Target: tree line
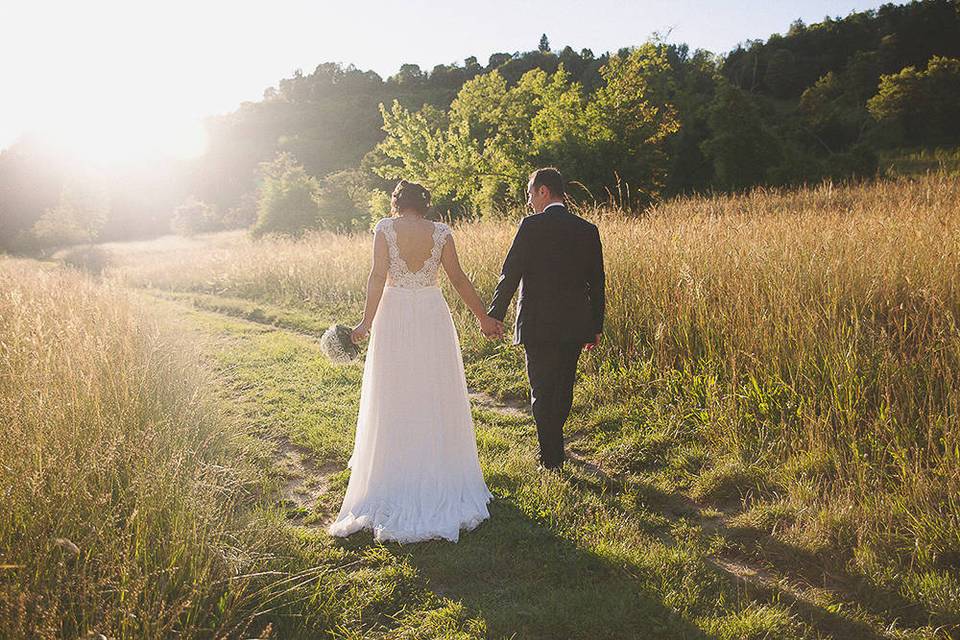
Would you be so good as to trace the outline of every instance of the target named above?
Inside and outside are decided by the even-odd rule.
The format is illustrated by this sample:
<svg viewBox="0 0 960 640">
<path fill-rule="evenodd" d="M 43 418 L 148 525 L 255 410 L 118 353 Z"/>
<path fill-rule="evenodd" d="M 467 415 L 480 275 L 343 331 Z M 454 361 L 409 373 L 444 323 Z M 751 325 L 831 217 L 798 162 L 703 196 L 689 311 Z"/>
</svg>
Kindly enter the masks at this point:
<svg viewBox="0 0 960 640">
<path fill-rule="evenodd" d="M 660 198 L 699 191 L 744 189 L 759 184 L 782 185 L 876 175 L 878 154 L 889 149 L 960 145 L 960 0 L 919 0 L 810 24 L 795 21 L 784 34 L 745 43 L 724 56 L 653 37 L 642 45 L 599 55 L 567 46 L 554 52 L 545 33 L 534 51 L 492 54 L 484 65 L 474 57 L 428 70 L 406 63 L 389 79 L 355 67 L 323 62 L 308 74 L 298 71 L 266 90 L 261 101 L 244 103 L 233 113 L 206 120 L 212 143 L 204 158 L 165 169 L 165 176 L 140 177 L 129 194 L 131 180 L 102 179 L 113 197 L 90 197 L 96 181 L 52 160 L 49 152 L 25 140 L 0 155 L 0 246 L 10 251 L 25 244 L 52 242 L 59 232 L 81 238 L 83 219 L 97 225 L 100 238 L 155 235 L 172 227 L 186 233 L 249 225 L 258 233 L 322 226 L 337 230 L 365 227 L 387 208 L 390 183 L 401 175 L 429 185 L 444 216 L 485 215 L 511 210 L 521 200 L 525 175 L 534 165 L 553 164 L 575 180 L 571 194 L 580 201 L 606 201 L 632 211 Z"/>
</svg>

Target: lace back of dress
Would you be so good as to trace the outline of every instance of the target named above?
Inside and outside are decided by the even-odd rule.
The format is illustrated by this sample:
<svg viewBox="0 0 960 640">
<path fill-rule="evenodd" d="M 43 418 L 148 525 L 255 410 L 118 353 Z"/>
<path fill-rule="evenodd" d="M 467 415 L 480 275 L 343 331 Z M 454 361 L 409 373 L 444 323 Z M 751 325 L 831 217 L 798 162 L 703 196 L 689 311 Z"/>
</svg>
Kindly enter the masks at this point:
<svg viewBox="0 0 960 640">
<path fill-rule="evenodd" d="M 414 272 L 410 271 L 405 261 L 400 254 L 393 218 L 385 218 L 378 223 L 374 230 L 381 230 L 387 243 L 389 255 L 388 282 L 390 286 L 406 288 L 418 288 L 436 286 L 442 248 L 446 238 L 451 232 L 450 228 L 442 223 L 434 223 L 433 242 L 431 253 L 420 269 Z"/>
</svg>

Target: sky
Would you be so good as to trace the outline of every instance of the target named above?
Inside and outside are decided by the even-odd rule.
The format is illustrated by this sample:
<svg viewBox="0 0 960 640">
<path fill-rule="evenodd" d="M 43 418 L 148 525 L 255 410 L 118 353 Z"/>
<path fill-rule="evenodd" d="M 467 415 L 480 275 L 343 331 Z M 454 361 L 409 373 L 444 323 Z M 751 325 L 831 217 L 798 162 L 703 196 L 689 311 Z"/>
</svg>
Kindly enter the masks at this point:
<svg viewBox="0 0 960 640">
<path fill-rule="evenodd" d="M 639 1 L 507 0 L 426 2 L 263 0 L 82 0 L 4 0 L 0 5 L 0 150 L 9 146 L 24 132 L 33 130 L 119 160 L 148 149 L 185 157 L 203 152 L 202 116 L 234 111 L 242 101 L 262 99 L 263 91 L 299 68 L 307 75 L 321 62 L 333 61 L 375 71 L 385 78 L 397 72 L 401 63 L 414 63 L 429 71 L 435 64 L 459 62 L 472 54 L 484 65 L 492 53 L 532 50 L 545 32 L 554 50 L 591 48 L 596 54 L 642 43 L 657 32 L 669 41 L 724 54 L 741 42 L 785 32 L 796 18 L 809 23 L 877 7 L 883 3 L 860 0 L 649 0 Z"/>
</svg>

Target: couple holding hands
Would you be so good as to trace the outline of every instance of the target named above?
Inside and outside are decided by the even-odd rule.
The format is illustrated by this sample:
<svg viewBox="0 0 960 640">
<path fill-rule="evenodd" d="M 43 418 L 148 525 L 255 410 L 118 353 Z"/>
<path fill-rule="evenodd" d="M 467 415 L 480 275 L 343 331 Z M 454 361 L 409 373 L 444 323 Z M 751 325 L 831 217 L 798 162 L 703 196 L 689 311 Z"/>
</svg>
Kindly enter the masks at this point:
<svg viewBox="0 0 960 640">
<path fill-rule="evenodd" d="M 519 286 L 514 343 L 523 345 L 531 391 L 531 407 L 537 428 L 540 468 L 557 469 L 564 463 L 563 425 L 571 409 L 577 363 L 581 350 L 597 347 L 602 331 L 605 304 L 602 247 L 597 227 L 567 210 L 564 201 L 564 180 L 555 168 L 534 170 L 528 181 L 527 203 L 534 213 L 523 218 L 508 252 L 489 308 L 485 307 L 459 263 L 450 226 L 426 220 L 431 196 L 422 185 L 401 181 L 392 193 L 392 217 L 381 220 L 374 229 L 373 263 L 368 280 L 364 317 L 350 335 L 354 342 L 370 337 L 365 363 L 349 484 L 337 519 L 326 529 L 333 536 L 346 536 L 361 529 L 371 529 L 377 541 L 410 542 L 438 538 L 457 542 L 461 529 L 470 531 L 490 516 L 486 505 L 491 498 L 480 468 L 461 351 L 452 317 L 437 281 L 440 265 L 488 338 L 503 338 L 506 311 Z"/>
</svg>

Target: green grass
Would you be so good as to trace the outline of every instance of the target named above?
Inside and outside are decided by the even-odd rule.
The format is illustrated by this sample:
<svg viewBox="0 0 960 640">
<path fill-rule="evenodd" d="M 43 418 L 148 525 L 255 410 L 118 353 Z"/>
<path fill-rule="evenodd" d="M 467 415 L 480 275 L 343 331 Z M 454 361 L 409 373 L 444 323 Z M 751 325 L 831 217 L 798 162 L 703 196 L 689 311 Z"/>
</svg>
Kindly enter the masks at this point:
<svg viewBox="0 0 960 640">
<path fill-rule="evenodd" d="M 344 539 L 331 539 L 322 529 L 339 507 L 350 474 L 344 467 L 352 447 L 362 368 L 330 365 L 317 348 L 316 333 L 344 313 L 343 307 L 290 309 L 242 299 L 143 290 L 128 304 L 117 290 L 100 303 L 101 313 L 128 305 L 178 337 L 165 353 L 190 353 L 193 360 L 165 373 L 186 396 L 153 389 L 139 397 L 160 399 L 188 413 L 192 405 L 182 399 L 202 389 L 204 421 L 207 445 L 199 448 L 174 431 L 143 468 L 161 477 L 173 460 L 196 459 L 204 473 L 182 480 L 196 495 L 172 523 L 140 502 L 141 517 L 150 525 L 131 538 L 141 547 L 158 538 L 178 543 L 152 560 L 167 566 L 189 556 L 172 583 L 161 573 L 131 573 L 133 558 L 90 543 L 87 512 L 63 511 L 81 546 L 84 572 L 46 553 L 32 561 L 19 548 L 3 555 L 3 562 L 37 568 L 33 579 L 5 571 L 0 577 L 7 637 L 81 637 L 89 630 L 116 637 L 204 637 L 208 632 L 282 637 L 382 638 L 756 638 L 881 637 L 888 627 L 904 638 L 938 638 L 928 620 L 950 620 L 950 601 L 929 612 L 897 590 L 877 589 L 831 554 L 850 529 L 829 510 L 823 515 L 823 543 L 780 535 L 796 517 L 793 504 L 759 483 L 767 476 L 748 467 L 716 465 L 698 437 L 704 385 L 642 367 L 631 372 L 629 397 L 608 394 L 604 376 L 619 375 L 583 361 L 583 376 L 568 429 L 569 449 L 577 456 L 561 475 L 540 475 L 535 468 L 535 428 L 529 415 L 474 408 L 478 447 L 485 477 L 494 495 L 490 519 L 455 544 L 433 541 L 412 545 L 378 544 L 367 531 Z M 471 386 L 501 397 L 524 397 L 521 349 L 466 339 Z M 277 463 L 282 441 L 297 447 L 309 457 L 308 473 L 322 474 L 325 491 L 307 511 L 280 499 L 285 478 Z M 91 596 L 91 572 L 110 582 L 123 575 L 140 596 L 125 604 Z M 72 576 L 70 605 L 19 608 L 12 590 L 37 597 Z M 804 585 L 799 592 L 784 582 L 746 580 L 724 568 L 727 557 Z M 950 592 L 940 574 L 916 574 L 902 591 Z M 82 286 L 89 301 L 101 296 L 96 285 L 72 277 L 49 284 L 62 292 Z M 825 465 L 807 458 L 789 468 L 797 478 L 818 477 Z M 200 517 L 211 524 L 206 538 L 183 539 L 186 523 Z M 100 330 L 81 334 L 100 346 L 123 337 Z M 131 514 L 120 512 L 109 530 L 129 531 Z M 137 430 L 125 432 L 131 453 L 145 448 Z M 59 379 L 66 384 L 86 384 L 90 377 L 78 370 Z M 837 576 L 826 592 L 813 589 L 826 574 Z M 101 378 L 143 384 L 143 378 L 128 374 Z M 117 479 L 121 497 L 139 484 Z M 221 478 L 247 477 L 226 489 Z M 107 411 L 123 414 L 123 403 Z M 147 602 L 154 616 L 141 615 Z"/>
<path fill-rule="evenodd" d="M 358 553 L 379 549 L 397 575 L 388 600 L 378 602 L 375 616 L 359 616 L 342 636 L 435 637 L 443 633 L 496 638 L 751 637 L 814 638 L 833 630 L 857 631 L 852 637 L 877 637 L 894 619 L 860 604 L 857 589 L 837 594 L 824 605 L 789 600 L 789 591 L 751 586 L 717 568 L 712 559 L 734 554 L 752 561 L 769 562 L 784 552 L 773 547 L 766 530 L 776 518 L 759 516 L 765 503 L 756 500 L 749 523 L 718 524 L 723 513 L 687 499 L 708 460 L 677 417 L 691 418 L 688 409 L 647 388 L 647 396 L 598 406 L 589 401 L 590 385 L 582 385 L 569 427 L 570 448 L 599 467 L 576 462 L 561 476 L 539 476 L 535 470 L 535 431 L 530 417 L 475 408 L 478 447 L 485 477 L 496 498 L 491 504 L 491 519 L 453 544 L 435 541 L 415 545 L 377 544 L 366 531 L 345 540 L 325 541 L 322 533 L 310 534 L 317 544 Z M 323 359 L 312 336 L 229 317 L 244 316 L 240 302 L 189 297 L 174 304 L 183 318 L 212 339 L 212 359 L 238 412 L 273 436 L 283 434 L 309 451 L 317 465 L 331 470 L 329 490 L 305 521 L 317 525 L 326 523 L 339 506 L 349 474 L 342 470 L 350 453 L 358 399 L 360 366 L 332 366 Z M 510 396 L 522 393 L 509 368 L 518 366 L 518 348 L 493 346 L 471 376 L 471 386 Z M 717 473 L 716 489 L 696 495 L 726 508 L 754 490 L 758 475 L 742 469 Z M 914 619 L 900 637 L 937 637 L 933 631 Z M 357 594 L 382 591 L 388 587 L 360 575 Z M 330 316 L 316 315 L 297 323 L 296 330 L 329 324 Z M 778 561 L 776 568 L 797 575 L 790 561 Z M 505 373 L 496 385 L 483 384 L 499 372 Z M 803 570 L 816 574 L 818 558 Z M 426 623 L 441 625 L 424 632 Z M 421 606 L 431 612 L 413 614 Z"/>
<path fill-rule="evenodd" d="M 825 184 L 798 190 L 759 189 L 743 195 L 687 198 L 660 204 L 640 219 L 594 210 L 606 250 L 609 310 L 602 348 L 582 357 L 575 407 L 565 433 L 579 461 L 563 478 L 542 478 L 533 473 L 534 430 L 529 418 L 475 407 L 483 467 L 503 520 L 525 523 L 504 539 L 522 548 L 529 537 L 556 540 L 543 571 L 565 591 L 572 580 L 562 558 L 580 552 L 589 567 L 598 558 L 607 582 L 668 613 L 662 637 L 948 637 L 960 634 L 960 456 L 956 430 L 960 352 L 957 229 L 960 222 L 960 184 L 954 174 L 939 172 L 862 184 Z M 297 443 L 328 491 L 313 509 L 281 504 L 301 552 L 327 554 L 323 535 L 305 534 L 297 527 L 321 523 L 337 507 L 348 477 L 342 466 L 352 438 L 358 371 L 328 368 L 315 354 L 312 339 L 334 320 L 350 325 L 358 319 L 369 256 L 369 237 L 318 233 L 299 240 L 251 240 L 226 233 L 178 247 L 156 242 L 113 246 L 103 282 L 150 288 L 178 332 L 194 326 L 231 416 L 249 436 L 266 440 L 262 453 L 248 448 L 238 459 L 284 486 L 272 450 Z M 299 618 L 295 607 L 271 619 L 289 635 L 414 636 L 429 619 L 487 637 L 563 634 L 576 615 L 600 624 L 566 595 L 550 606 L 547 588 L 504 578 L 472 593 L 469 579 L 455 591 L 429 584 L 442 559 L 416 564 L 417 549 L 389 550 L 383 570 L 397 575 L 368 584 L 347 570 L 330 581 L 356 580 L 356 589 L 320 608 L 326 617 Z M 446 283 L 472 388 L 513 403 L 527 398 L 521 348 L 484 341 Z M 456 227 L 458 253 L 479 291 L 489 293 L 516 225 L 503 221 L 476 221 Z M 515 610 L 517 598 L 533 599 L 551 612 L 571 610 L 560 622 L 546 614 L 527 626 Z M 623 632 L 632 620 L 616 593 L 604 592 L 610 627 Z M 262 489 L 239 513 L 275 512 L 278 495 Z M 351 553 L 379 546 L 359 535 Z M 57 334 L 51 329 L 36 347 L 41 353 Z M 600 607 L 587 589 L 570 592 Z M 510 602 L 496 599 L 497 588 L 509 594 Z M 525 566 L 526 554 L 505 560 Z M 100 332 L 90 330 L 90 353 Z"/>
<path fill-rule="evenodd" d="M 396 606 L 410 606 L 421 588 L 462 603 L 472 618 L 480 616 L 492 637 L 617 637 L 623 637 L 654 618 L 665 630 L 691 627 L 645 592 L 645 587 L 616 563 L 583 549 L 547 525 L 558 516 L 550 510 L 558 499 L 569 502 L 567 518 L 574 520 L 585 497 L 558 480 L 536 478 L 533 469 L 533 437 L 529 420 L 478 410 L 478 444 L 492 491 L 520 498 L 493 502 L 491 519 L 456 545 L 436 541 L 412 546 L 374 544 L 369 532 L 357 534 L 344 542 L 331 542 L 352 550 L 384 547 L 401 567 L 408 563 L 417 569 L 410 584 L 396 584 Z M 309 450 L 319 465 L 332 462 L 344 467 L 351 449 L 358 401 L 360 367 L 329 365 L 309 337 L 242 324 L 230 318 L 187 312 L 200 329 L 218 337 L 213 358 L 242 415 L 271 435 L 282 434 Z M 325 516 L 340 504 L 348 475 L 340 472 L 332 478 L 331 491 L 317 507 Z M 537 485 L 533 492 L 524 487 L 524 480 Z M 559 491 L 570 493 L 566 497 L 549 495 Z M 381 619 L 383 633 L 391 627 Z M 408 615 L 406 624 L 420 621 Z M 577 529 L 572 521 L 566 528 Z M 520 437 L 524 446 L 515 446 Z"/>
<path fill-rule="evenodd" d="M 901 149 L 891 153 L 880 154 L 879 167 L 881 171 L 889 175 L 917 176 L 930 172 L 941 171 L 951 173 L 960 173 L 960 148 L 937 148 L 930 150 L 926 149 L 912 150 Z"/>
</svg>

